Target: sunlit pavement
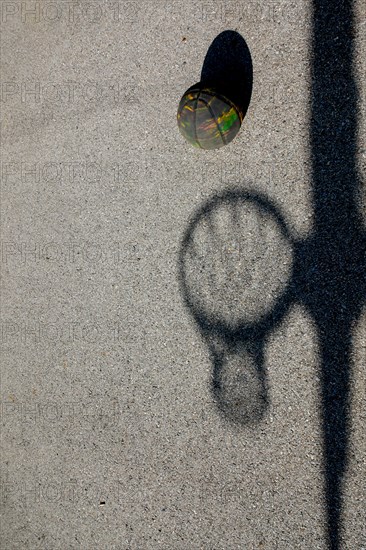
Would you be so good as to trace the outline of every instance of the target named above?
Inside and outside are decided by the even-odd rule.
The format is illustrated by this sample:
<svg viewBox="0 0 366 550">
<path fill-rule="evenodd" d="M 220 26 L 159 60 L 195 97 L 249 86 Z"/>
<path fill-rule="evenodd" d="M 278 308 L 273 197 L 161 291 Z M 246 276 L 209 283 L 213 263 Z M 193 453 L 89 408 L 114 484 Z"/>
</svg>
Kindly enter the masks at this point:
<svg viewBox="0 0 366 550">
<path fill-rule="evenodd" d="M 5 549 L 171 549 L 191 550 L 366 548 L 365 518 L 365 372 L 366 350 L 365 273 L 365 140 L 366 10 L 361 0 L 355 1 L 353 27 L 342 19 L 353 6 L 346 0 L 334 15 L 340 30 L 314 24 L 312 2 L 182 2 L 47 2 L 1 1 L 1 142 L 2 224 L 1 247 L 2 288 L 1 481 L 1 546 Z M 199 81 L 205 56 L 215 37 L 230 28 L 246 40 L 253 63 L 253 94 L 241 131 L 231 144 L 216 151 L 197 150 L 184 141 L 177 128 L 176 111 L 184 90 Z M 328 71 L 319 60 L 329 38 L 344 52 Z M 337 540 L 329 541 L 329 524 L 337 531 Z M 334 90 L 325 77 L 335 71 Z M 340 370 L 335 376 L 329 367 L 334 359 Z M 331 493 L 336 484 L 341 495 Z M 330 11 L 331 0 L 322 3 Z"/>
</svg>

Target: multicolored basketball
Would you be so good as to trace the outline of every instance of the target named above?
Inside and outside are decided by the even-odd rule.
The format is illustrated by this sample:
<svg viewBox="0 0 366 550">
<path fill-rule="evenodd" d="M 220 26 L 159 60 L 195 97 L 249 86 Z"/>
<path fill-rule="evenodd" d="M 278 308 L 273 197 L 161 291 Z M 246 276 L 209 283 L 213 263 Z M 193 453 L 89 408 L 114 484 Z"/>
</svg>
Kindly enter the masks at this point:
<svg viewBox="0 0 366 550">
<path fill-rule="evenodd" d="M 200 83 L 188 89 L 181 99 L 178 110 L 177 119 L 180 132 L 193 146 L 203 149 L 216 149 L 226 145 L 234 139 L 240 129 L 243 117 L 239 109 L 226 97 L 214 90 Z"/>
</svg>

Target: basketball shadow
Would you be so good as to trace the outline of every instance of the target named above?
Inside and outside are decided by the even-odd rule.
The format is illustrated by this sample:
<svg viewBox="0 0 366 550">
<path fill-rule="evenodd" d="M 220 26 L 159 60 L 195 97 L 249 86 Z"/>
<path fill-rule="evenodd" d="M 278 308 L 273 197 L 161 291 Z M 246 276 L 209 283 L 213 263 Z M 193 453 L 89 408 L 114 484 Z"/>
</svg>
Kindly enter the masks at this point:
<svg viewBox="0 0 366 550">
<path fill-rule="evenodd" d="M 244 117 L 248 109 L 251 98 L 253 83 L 253 68 L 251 55 L 247 44 L 243 37 L 235 31 L 231 31 L 227 30 L 218 35 L 212 43 L 206 55 L 201 74 L 201 81 L 204 85 L 211 86 L 234 103 L 240 110 Z"/>
</svg>

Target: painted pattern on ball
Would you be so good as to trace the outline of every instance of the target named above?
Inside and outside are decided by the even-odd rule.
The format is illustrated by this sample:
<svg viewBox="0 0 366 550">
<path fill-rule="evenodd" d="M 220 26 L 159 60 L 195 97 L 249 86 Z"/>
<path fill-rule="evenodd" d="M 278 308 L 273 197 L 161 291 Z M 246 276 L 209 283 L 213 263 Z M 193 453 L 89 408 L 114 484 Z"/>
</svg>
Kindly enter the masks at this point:
<svg viewBox="0 0 366 550">
<path fill-rule="evenodd" d="M 239 131 L 242 123 L 242 117 L 240 112 L 231 101 L 211 88 L 198 87 L 189 89 L 183 96 L 179 105 L 177 117 L 179 129 L 183 136 L 194 146 L 203 149 L 214 149 L 222 147 L 232 141 Z"/>
</svg>

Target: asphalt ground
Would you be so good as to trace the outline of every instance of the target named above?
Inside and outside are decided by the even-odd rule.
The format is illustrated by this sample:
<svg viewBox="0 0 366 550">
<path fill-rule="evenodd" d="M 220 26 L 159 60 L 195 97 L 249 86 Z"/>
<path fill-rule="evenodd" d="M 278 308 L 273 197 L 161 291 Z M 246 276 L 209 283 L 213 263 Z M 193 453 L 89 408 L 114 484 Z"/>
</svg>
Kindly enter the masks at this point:
<svg viewBox="0 0 366 550">
<path fill-rule="evenodd" d="M 7 549 L 226 549 L 365 549 L 365 372 L 366 350 L 365 268 L 365 196 L 366 146 L 365 141 L 366 9 L 364 1 L 244 2 L 178 1 L 131 2 L 1 1 L 1 20 L 2 348 L 1 413 L 1 548 Z M 240 133 L 232 143 L 218 151 L 200 151 L 186 143 L 177 130 L 176 111 L 183 92 L 199 80 L 206 55 L 213 41 L 227 29 L 240 34 L 249 49 L 253 70 L 252 98 Z"/>
</svg>

